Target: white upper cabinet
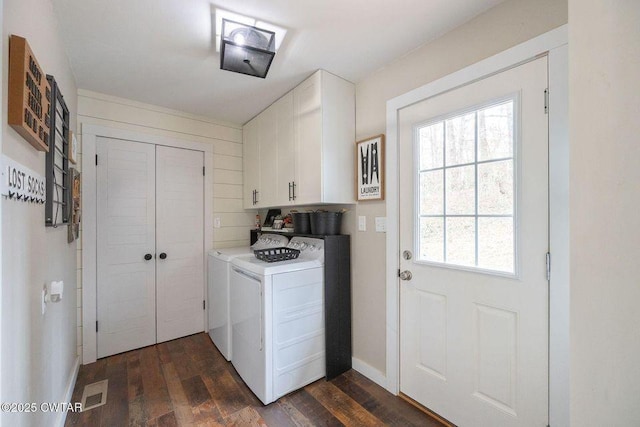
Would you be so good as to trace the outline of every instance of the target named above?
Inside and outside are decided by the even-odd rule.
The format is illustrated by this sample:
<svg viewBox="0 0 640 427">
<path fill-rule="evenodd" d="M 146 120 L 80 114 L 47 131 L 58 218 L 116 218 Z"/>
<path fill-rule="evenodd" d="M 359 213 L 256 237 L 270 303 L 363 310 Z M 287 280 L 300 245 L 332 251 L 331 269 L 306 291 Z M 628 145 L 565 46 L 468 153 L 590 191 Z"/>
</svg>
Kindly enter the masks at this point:
<svg viewBox="0 0 640 427">
<path fill-rule="evenodd" d="M 289 92 L 274 104 L 276 111 L 277 137 L 278 169 L 275 176 L 276 196 L 272 205 L 275 206 L 285 206 L 291 203 L 292 199 L 292 184 L 294 180 L 295 167 L 294 146 L 294 99 L 293 92 Z"/>
<path fill-rule="evenodd" d="M 258 144 L 245 147 L 244 170 L 244 207 L 248 208 L 335 203 L 339 204 L 354 203 L 355 97 L 355 89 L 353 84 L 327 72 L 320 70 L 277 101 L 244 127 L 244 144 Z"/>
</svg>

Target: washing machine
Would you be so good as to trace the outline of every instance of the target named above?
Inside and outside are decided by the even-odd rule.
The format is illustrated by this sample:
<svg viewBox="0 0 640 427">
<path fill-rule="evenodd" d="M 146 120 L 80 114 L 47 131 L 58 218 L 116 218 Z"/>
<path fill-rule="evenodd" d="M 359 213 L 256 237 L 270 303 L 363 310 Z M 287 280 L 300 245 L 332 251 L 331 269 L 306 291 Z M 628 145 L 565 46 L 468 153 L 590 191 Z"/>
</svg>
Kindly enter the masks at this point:
<svg viewBox="0 0 640 427">
<path fill-rule="evenodd" d="M 229 289 L 229 281 L 230 263 L 233 258 L 243 255 L 251 255 L 255 249 L 261 249 L 286 246 L 290 240 L 285 236 L 270 234 L 262 234 L 254 245 L 230 248 L 216 249 L 208 252 L 208 332 L 213 342 L 226 360 L 230 361 L 232 356 Z"/>
<path fill-rule="evenodd" d="M 298 259 L 269 263 L 258 259 L 253 255 L 242 255 L 231 260 L 230 286 L 231 298 L 231 330 L 233 353 L 231 361 L 240 376 L 259 399 L 266 405 L 289 393 L 325 376 L 324 267 L 324 243 L 323 239 L 293 237 L 287 247 L 300 250 Z"/>
</svg>

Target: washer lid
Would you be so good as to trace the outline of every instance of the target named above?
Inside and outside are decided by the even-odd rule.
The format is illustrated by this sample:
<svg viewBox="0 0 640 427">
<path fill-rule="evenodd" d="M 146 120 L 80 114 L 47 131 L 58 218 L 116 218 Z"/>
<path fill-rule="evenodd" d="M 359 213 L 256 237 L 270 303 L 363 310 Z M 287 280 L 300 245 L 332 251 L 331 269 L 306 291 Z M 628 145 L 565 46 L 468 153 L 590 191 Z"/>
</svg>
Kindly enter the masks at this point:
<svg viewBox="0 0 640 427">
<path fill-rule="evenodd" d="M 208 252 L 209 256 L 225 261 L 229 261 L 234 258 L 243 255 L 253 254 L 253 251 L 247 246 L 241 246 L 243 247 L 222 248 L 218 249 L 214 249 Z"/>
<path fill-rule="evenodd" d="M 301 259 L 301 258 L 291 260 L 269 263 L 258 259 L 252 254 L 250 255 L 244 255 L 236 257 L 231 261 L 232 265 L 252 273 L 259 275 L 271 275 L 320 267 L 324 266 L 322 262 L 318 260 Z"/>
</svg>

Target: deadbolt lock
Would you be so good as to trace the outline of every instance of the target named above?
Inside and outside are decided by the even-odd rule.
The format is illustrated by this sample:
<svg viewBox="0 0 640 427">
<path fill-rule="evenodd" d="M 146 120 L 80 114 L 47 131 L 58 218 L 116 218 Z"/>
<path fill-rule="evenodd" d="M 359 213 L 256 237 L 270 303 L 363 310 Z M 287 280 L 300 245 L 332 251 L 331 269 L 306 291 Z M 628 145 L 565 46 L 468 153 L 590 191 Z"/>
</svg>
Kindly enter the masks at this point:
<svg viewBox="0 0 640 427">
<path fill-rule="evenodd" d="M 405 260 L 409 260 L 412 259 L 412 255 L 411 251 L 406 250 L 404 251 L 403 252 L 403 257 Z"/>
</svg>

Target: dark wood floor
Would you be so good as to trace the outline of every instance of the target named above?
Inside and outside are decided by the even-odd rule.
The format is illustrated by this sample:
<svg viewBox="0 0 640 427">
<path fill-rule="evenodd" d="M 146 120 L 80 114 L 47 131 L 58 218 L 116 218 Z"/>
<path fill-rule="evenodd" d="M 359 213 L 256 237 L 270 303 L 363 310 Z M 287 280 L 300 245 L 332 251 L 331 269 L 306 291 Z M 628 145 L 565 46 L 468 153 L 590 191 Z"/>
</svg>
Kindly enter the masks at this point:
<svg viewBox="0 0 640 427">
<path fill-rule="evenodd" d="M 102 359 L 93 364 L 81 366 L 72 401 L 80 402 L 84 385 L 105 379 L 109 380 L 108 396 L 106 405 L 80 413 L 68 413 L 66 426 L 219 426 L 267 426 L 276 427 L 299 426 L 443 426 L 441 424 L 403 400 L 389 393 L 357 372 L 352 370 L 328 382 L 322 379 L 286 396 L 267 406 L 262 405 L 243 382 L 231 364 L 222 357 L 206 334 L 202 333 L 176 340 Z"/>
</svg>

